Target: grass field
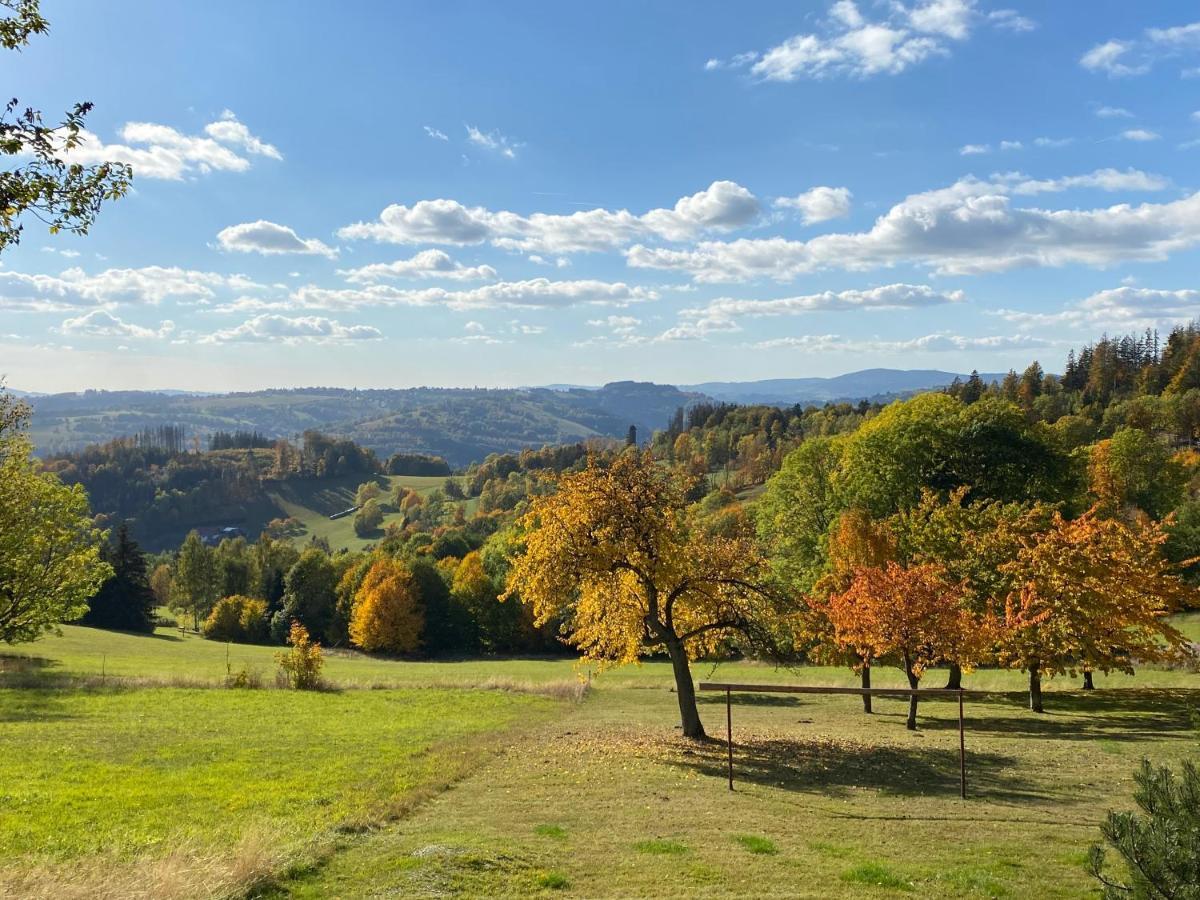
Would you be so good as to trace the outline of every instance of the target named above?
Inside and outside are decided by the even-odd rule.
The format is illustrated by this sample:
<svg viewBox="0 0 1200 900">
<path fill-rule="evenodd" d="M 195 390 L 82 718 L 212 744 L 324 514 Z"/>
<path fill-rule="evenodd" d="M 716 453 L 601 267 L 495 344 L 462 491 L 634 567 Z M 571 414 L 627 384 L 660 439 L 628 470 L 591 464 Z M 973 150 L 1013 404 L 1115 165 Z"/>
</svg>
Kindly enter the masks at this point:
<svg viewBox="0 0 1200 900">
<path fill-rule="evenodd" d="M 942 702 L 923 703 L 919 732 L 903 729 L 904 703 L 878 699 L 876 714 L 865 716 L 857 698 L 744 695 L 734 705 L 736 791 L 726 789 L 724 744 L 681 742 L 669 668 L 657 662 L 599 674 L 581 703 L 559 688 L 588 673 L 568 660 L 389 661 L 339 653 L 326 666 L 334 692 L 315 694 L 170 686 L 217 684 L 225 673 L 227 646 L 167 632 L 138 637 L 67 626 L 62 637 L 51 637 L 0 660 L 0 713 L 7 751 L 0 759 L 0 895 L 118 896 L 207 896 L 237 892 L 270 873 L 261 890 L 274 897 L 493 896 L 1086 897 L 1094 887 L 1081 864 L 1106 810 L 1130 805 L 1131 772 L 1141 756 L 1172 763 L 1199 748 L 1191 712 L 1200 706 L 1200 675 L 1156 670 L 1097 678 L 1098 692 L 1084 693 L 1068 680 L 1051 681 L 1044 716 L 1026 712 L 1020 673 L 984 671 L 968 675 L 968 687 L 1002 692 L 967 704 L 970 799 L 958 800 L 956 707 Z M 791 672 L 745 663 L 695 667 L 696 680 L 854 684 L 850 672 L 820 667 Z M 271 673 L 273 648 L 229 647 L 230 665 Z M 724 738 L 724 697 L 702 694 L 702 714 L 711 734 Z M 900 684 L 899 672 L 877 670 L 876 684 Z M 1190 634 L 1200 623 L 1196 615 L 1180 620 Z"/>
<path fill-rule="evenodd" d="M 329 515 L 349 508 L 354 505 L 355 493 L 359 484 L 368 479 L 364 475 L 346 479 L 299 480 L 279 483 L 269 495 L 279 509 L 287 515 L 299 520 L 305 529 L 304 538 L 314 537 L 326 539 L 333 549 L 359 550 L 371 543 L 377 542 L 377 537 L 361 538 L 354 532 L 353 515 L 330 521 Z M 402 485 L 424 496 L 443 486 L 446 480 L 445 476 L 375 476 L 374 480 L 382 487 L 384 500 L 389 500 L 396 486 Z M 384 528 L 393 521 L 400 521 L 403 517 L 389 505 L 385 510 Z M 467 500 L 464 504 L 477 504 L 478 500 Z M 463 513 L 470 515 L 474 510 L 468 507 Z"/>
</svg>

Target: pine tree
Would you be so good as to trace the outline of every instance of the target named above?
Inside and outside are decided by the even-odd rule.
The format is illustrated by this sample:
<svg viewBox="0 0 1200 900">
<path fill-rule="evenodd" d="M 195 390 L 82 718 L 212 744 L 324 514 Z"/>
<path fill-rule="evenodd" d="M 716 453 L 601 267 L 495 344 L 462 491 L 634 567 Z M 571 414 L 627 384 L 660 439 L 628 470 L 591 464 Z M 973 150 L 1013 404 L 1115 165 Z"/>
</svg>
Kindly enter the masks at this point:
<svg viewBox="0 0 1200 900">
<path fill-rule="evenodd" d="M 123 523 L 117 530 L 114 541 L 101 549 L 101 558 L 112 567 L 113 574 L 88 602 L 89 608 L 82 620 L 82 624 L 115 630 L 150 632 L 154 630 L 156 598 L 150 587 L 145 559 L 138 545 L 129 535 L 127 526 Z"/>
<path fill-rule="evenodd" d="M 1088 868 L 1092 875 L 1102 882 L 1104 900 L 1157 900 L 1162 897 L 1177 900 L 1197 900 L 1200 896 L 1200 772 L 1192 761 L 1185 761 L 1179 776 L 1166 767 L 1154 768 L 1144 759 L 1134 777 L 1137 786 L 1133 797 L 1142 813 L 1111 812 L 1100 828 L 1105 841 L 1125 862 L 1129 879 L 1127 883 L 1106 871 L 1106 848 L 1098 844 L 1091 849 Z"/>
</svg>

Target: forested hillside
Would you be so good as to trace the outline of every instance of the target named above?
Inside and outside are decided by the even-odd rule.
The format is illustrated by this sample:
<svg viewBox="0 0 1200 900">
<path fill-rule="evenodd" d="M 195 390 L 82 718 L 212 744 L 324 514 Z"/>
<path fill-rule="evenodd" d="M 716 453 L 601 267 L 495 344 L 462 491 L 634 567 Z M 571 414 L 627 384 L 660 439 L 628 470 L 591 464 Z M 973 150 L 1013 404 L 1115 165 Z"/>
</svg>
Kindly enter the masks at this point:
<svg viewBox="0 0 1200 900">
<path fill-rule="evenodd" d="M 315 388 L 215 395 L 173 395 L 145 392 L 114 392 L 94 391 L 29 398 L 34 410 L 32 435 L 41 455 L 71 451 L 167 425 L 182 428 L 194 449 L 206 447 L 213 432 L 256 431 L 268 438 L 298 438 L 304 431 L 315 430 L 349 439 L 383 457 L 396 452 L 437 455 L 459 468 L 493 453 L 601 437 L 624 437 L 631 424 L 647 436 L 679 407 L 703 398 L 669 386 L 619 381 L 595 390 L 413 388 L 405 390 L 358 390 Z"/>
</svg>

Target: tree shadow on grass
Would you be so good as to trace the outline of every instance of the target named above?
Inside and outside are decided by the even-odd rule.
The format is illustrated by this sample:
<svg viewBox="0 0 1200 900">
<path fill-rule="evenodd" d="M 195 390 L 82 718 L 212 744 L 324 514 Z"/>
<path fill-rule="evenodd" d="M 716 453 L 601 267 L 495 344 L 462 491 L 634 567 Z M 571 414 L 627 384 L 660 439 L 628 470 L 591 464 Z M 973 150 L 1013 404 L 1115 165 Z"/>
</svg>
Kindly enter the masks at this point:
<svg viewBox="0 0 1200 900">
<path fill-rule="evenodd" d="M 1023 692 L 997 693 L 982 697 L 968 697 L 965 710 L 966 731 L 1017 737 L 1089 741 L 1103 739 L 1121 742 L 1190 738 L 1193 731 L 1193 710 L 1200 709 L 1200 689 L 1148 688 L 1046 693 L 1045 712 L 1040 714 L 1027 710 L 1028 695 Z M 956 718 L 945 716 L 921 722 L 922 728 L 929 731 L 958 729 Z M 931 701 L 921 704 L 944 710 L 952 701 Z M 996 707 L 1011 707 L 1005 714 L 995 714 Z"/>
<path fill-rule="evenodd" d="M 785 790 L 841 797 L 854 789 L 869 789 L 893 796 L 951 797 L 959 795 L 959 756 L 956 750 L 863 745 L 836 741 L 769 738 L 755 738 L 734 742 L 734 779 Z M 999 801 L 1066 800 L 1033 787 L 1012 771 L 1018 764 L 1017 758 L 995 752 L 967 752 L 969 790 L 973 797 Z M 722 741 L 714 740 L 689 746 L 673 763 L 711 777 L 726 778 L 728 771 L 727 747 Z"/>
<path fill-rule="evenodd" d="M 774 707 L 787 708 L 801 707 L 809 704 L 798 697 L 779 694 L 766 694 L 738 693 L 734 692 L 732 696 L 732 701 L 735 706 Z M 697 704 L 724 707 L 726 700 L 724 693 L 702 693 L 697 696 Z"/>
<path fill-rule="evenodd" d="M 25 675 L 42 672 L 53 667 L 61 665 L 58 661 L 38 656 L 0 654 L 0 676 L 7 675 Z"/>
</svg>

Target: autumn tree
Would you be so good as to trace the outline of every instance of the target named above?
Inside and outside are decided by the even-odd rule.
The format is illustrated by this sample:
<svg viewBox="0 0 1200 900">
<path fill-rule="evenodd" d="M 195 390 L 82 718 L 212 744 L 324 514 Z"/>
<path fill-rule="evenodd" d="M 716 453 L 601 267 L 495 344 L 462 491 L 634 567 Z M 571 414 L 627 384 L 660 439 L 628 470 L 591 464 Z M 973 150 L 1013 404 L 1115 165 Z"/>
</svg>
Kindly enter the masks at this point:
<svg viewBox="0 0 1200 900">
<path fill-rule="evenodd" d="M 560 476 L 555 494 L 534 497 L 521 522 L 526 531 L 524 552 L 513 561 L 504 597 L 518 596 L 533 607 L 538 625 L 562 617 L 567 640 L 588 659 L 603 663 L 629 663 L 657 651 L 665 651 L 672 661 L 683 734 L 693 739 L 706 736 L 697 708 L 689 661 L 717 649 L 725 641 L 737 638 L 760 639 L 770 606 L 762 584 L 766 574 L 764 562 L 751 538 L 705 535 L 696 528 L 687 498 L 692 480 L 657 463 L 650 454 L 630 448 L 605 468 L 593 457 L 583 471 Z"/>
<path fill-rule="evenodd" d="M 315 690 L 321 687 L 321 673 L 324 662 L 324 656 L 320 644 L 312 640 L 307 630 L 301 622 L 292 621 L 287 639 L 290 650 L 278 652 L 275 657 L 283 677 L 289 687 L 299 690 Z"/>
<path fill-rule="evenodd" d="M 948 579 L 941 568 L 933 565 L 920 565 L 908 568 L 889 561 L 884 567 L 865 567 L 858 570 L 847 589 L 830 597 L 827 606 L 836 642 L 855 653 L 869 664 L 876 660 L 895 662 L 906 675 L 910 688 L 917 689 L 923 674 L 928 668 L 942 661 L 953 661 L 966 668 L 980 659 L 990 639 L 990 630 L 985 621 L 969 612 L 961 603 L 962 588 Z M 907 728 L 915 729 L 919 697 L 913 693 L 910 698 Z"/>
<path fill-rule="evenodd" d="M 87 601 L 112 574 L 112 569 L 101 557 L 100 551 L 105 535 L 93 526 L 86 493 L 80 484 L 68 488 L 56 476 L 42 471 L 32 456 L 32 446 L 26 436 L 30 409 L 0 387 L 0 640 L 9 643 L 31 641 L 62 622 L 76 620 L 88 610 Z"/>
<path fill-rule="evenodd" d="M 417 585 L 410 570 L 403 563 L 385 556 L 373 563 L 367 572 L 355 596 L 349 627 L 350 641 L 364 650 L 403 653 L 412 652 L 420 646 L 424 619 Z"/>
<path fill-rule="evenodd" d="M 130 165 L 110 162 L 87 166 L 71 161 L 71 154 L 86 137 L 84 122 L 93 105 L 87 102 L 75 104 L 59 125 L 45 125 L 40 111 L 23 107 L 13 98 L 0 115 L 0 154 L 19 163 L 15 168 L 0 172 L 0 252 L 19 242 L 23 227 L 20 219 L 29 214 L 46 225 L 52 234 L 63 230 L 86 235 L 102 204 L 125 195 L 134 176 Z M 38 0 L 0 0 L 0 9 L 11 14 L 0 18 L 0 48 L 20 50 L 33 35 L 46 34 L 50 25 L 40 13 Z"/>
<path fill-rule="evenodd" d="M 896 542 L 896 558 L 905 565 L 930 564 L 940 566 L 950 580 L 962 586 L 961 600 L 964 606 L 977 615 L 999 617 L 1003 615 L 1007 598 L 1013 587 L 1012 576 L 1002 567 L 1014 559 L 1021 548 L 1020 538 L 1045 529 L 1051 522 L 1053 509 L 1043 504 L 1004 503 L 990 500 L 966 501 L 968 489 L 961 486 L 944 498 L 926 488 L 918 505 L 887 519 L 887 525 Z M 947 689 L 961 688 L 961 667 L 951 662 Z"/>
<path fill-rule="evenodd" d="M 1189 652 L 1186 638 L 1169 624 L 1166 617 L 1196 595 L 1196 590 L 1185 585 L 1161 551 L 1168 537 L 1159 523 L 1133 524 L 1100 516 L 1095 509 L 1072 521 L 1055 514 L 1049 529 L 1021 539 L 1021 548 L 1014 559 L 1000 568 L 1015 581 L 1007 601 L 1006 628 L 999 655 L 1002 663 L 1029 673 L 1031 710 L 1043 712 L 1042 680 L 1057 675 L 1091 671 L 1132 673 L 1135 663 L 1168 660 Z"/>
</svg>

